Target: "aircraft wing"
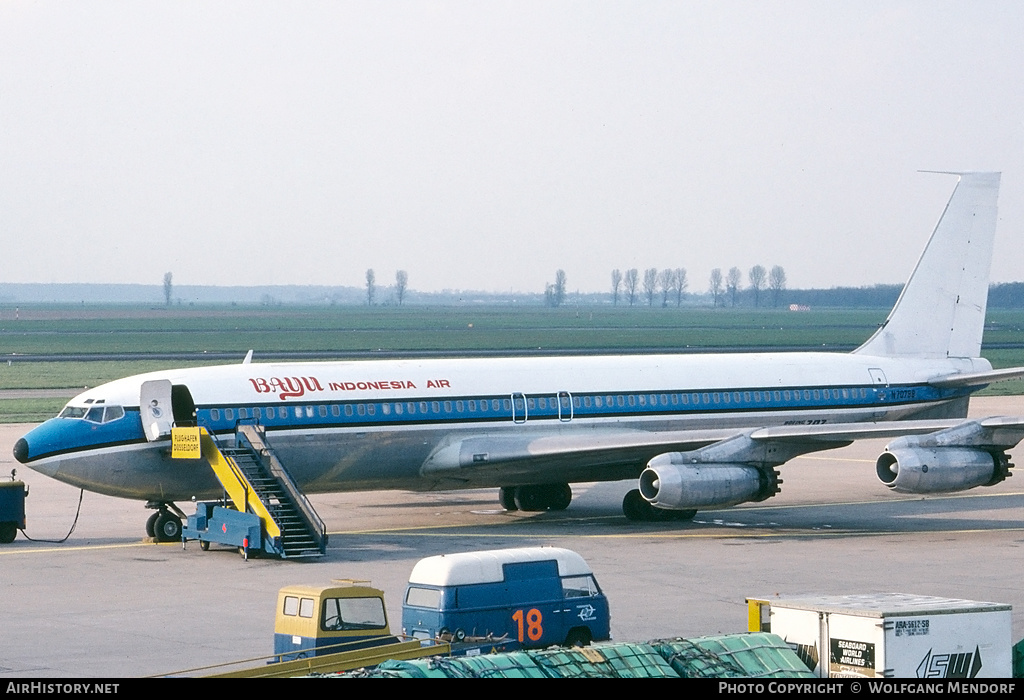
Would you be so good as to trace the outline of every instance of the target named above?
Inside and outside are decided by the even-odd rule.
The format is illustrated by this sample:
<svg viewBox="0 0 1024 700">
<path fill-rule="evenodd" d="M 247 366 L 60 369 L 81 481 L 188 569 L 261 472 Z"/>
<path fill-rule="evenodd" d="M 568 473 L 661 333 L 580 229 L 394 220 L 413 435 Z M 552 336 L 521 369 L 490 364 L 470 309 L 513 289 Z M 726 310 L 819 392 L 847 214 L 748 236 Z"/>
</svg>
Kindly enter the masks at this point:
<svg viewBox="0 0 1024 700">
<path fill-rule="evenodd" d="M 797 455 L 844 446 L 856 440 L 935 435 L 934 443 L 941 446 L 975 447 L 981 449 L 1008 449 L 1024 438 L 1024 417 L 992 417 L 979 420 L 964 419 L 901 421 L 823 425 L 778 426 L 742 431 L 727 429 L 650 432 L 638 431 L 617 431 L 558 434 L 531 437 L 486 434 L 452 439 L 433 452 L 422 467 L 422 476 L 467 482 L 499 476 L 513 482 L 541 477 L 553 481 L 589 481 L 598 478 L 632 478 L 640 474 L 651 459 L 660 454 L 721 449 L 723 460 L 740 462 L 757 461 L 780 464 Z"/>
<path fill-rule="evenodd" d="M 500 474 L 512 481 L 541 474 L 548 480 L 573 481 L 591 481 L 600 476 L 604 478 L 632 478 L 638 476 L 650 459 L 664 452 L 696 449 L 735 436 L 738 432 L 733 429 L 714 429 L 653 432 L 620 430 L 612 431 L 587 431 L 529 437 L 485 434 L 452 439 L 434 451 L 420 470 L 425 477 L 471 481 L 484 475 Z"/>
<path fill-rule="evenodd" d="M 982 441 L 971 446 L 989 446 L 995 448 L 1008 449 L 1024 438 L 1024 416 L 1000 416 L 974 420 L 966 419 L 926 420 L 798 426 L 781 426 L 765 428 L 753 431 L 749 436 L 756 441 L 811 442 L 851 442 L 858 439 L 889 438 L 910 435 L 921 435 L 949 430 L 961 426 L 981 427 L 980 433 L 985 435 Z"/>
<path fill-rule="evenodd" d="M 1015 367 L 983 372 L 959 373 L 933 379 L 928 381 L 929 385 L 941 388 L 974 387 L 986 385 L 994 382 L 1024 377 L 1024 367 Z"/>
</svg>

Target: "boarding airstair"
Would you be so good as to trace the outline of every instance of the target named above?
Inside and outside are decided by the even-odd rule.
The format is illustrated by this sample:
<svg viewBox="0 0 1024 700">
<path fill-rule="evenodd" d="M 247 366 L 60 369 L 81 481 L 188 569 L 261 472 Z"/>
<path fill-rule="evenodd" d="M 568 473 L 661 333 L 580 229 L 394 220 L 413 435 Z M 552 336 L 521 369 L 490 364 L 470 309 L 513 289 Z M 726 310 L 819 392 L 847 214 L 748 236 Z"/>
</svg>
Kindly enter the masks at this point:
<svg viewBox="0 0 1024 700">
<path fill-rule="evenodd" d="M 318 557 L 326 553 L 327 536 L 324 524 L 267 442 L 265 431 L 255 424 L 239 424 L 233 444 L 219 444 L 218 439 L 203 428 L 199 429 L 202 454 L 210 464 L 225 490 L 224 503 L 197 503 L 196 515 L 188 517 L 188 525 L 183 530 L 183 544 L 190 539 L 198 539 L 205 550 L 211 541 L 240 547 L 244 556 L 256 551 L 281 558 Z M 226 506 L 229 500 L 233 507 Z"/>
</svg>

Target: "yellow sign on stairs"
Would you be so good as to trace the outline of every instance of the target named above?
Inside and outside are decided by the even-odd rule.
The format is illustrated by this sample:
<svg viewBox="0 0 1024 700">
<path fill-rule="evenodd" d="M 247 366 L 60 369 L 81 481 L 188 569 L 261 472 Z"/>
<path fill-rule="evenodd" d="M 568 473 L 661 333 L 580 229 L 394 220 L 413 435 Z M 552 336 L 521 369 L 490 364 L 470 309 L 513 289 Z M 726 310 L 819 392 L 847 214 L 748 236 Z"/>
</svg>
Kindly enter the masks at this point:
<svg viewBox="0 0 1024 700">
<path fill-rule="evenodd" d="M 172 430 L 172 458 L 177 459 L 199 459 L 203 456 L 201 447 L 200 430 L 198 427 L 174 427 Z"/>
</svg>

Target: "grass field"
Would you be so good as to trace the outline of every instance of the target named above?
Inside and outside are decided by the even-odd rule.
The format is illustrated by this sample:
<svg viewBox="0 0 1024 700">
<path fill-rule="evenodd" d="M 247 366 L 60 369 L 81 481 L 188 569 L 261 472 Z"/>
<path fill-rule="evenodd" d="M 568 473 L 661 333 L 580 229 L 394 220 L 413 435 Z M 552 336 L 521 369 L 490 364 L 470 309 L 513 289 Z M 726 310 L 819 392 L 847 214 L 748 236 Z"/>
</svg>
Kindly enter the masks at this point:
<svg viewBox="0 0 1024 700">
<path fill-rule="evenodd" d="M 172 367 L 211 364 L 215 362 L 152 359 L 26 362 L 9 359 L 20 354 L 50 356 L 228 352 L 240 358 L 251 348 L 257 353 L 302 352 L 440 351 L 455 354 L 466 351 L 598 351 L 759 350 L 768 348 L 845 350 L 857 346 L 871 335 L 888 313 L 883 309 L 789 311 L 769 309 L 738 309 L 615 307 L 385 307 L 148 307 L 98 306 L 20 306 L 19 310 L 0 305 L 0 389 L 68 389 L 70 396 L 83 388 L 133 374 Z M 1024 365 L 1024 311 L 991 310 L 984 342 L 994 347 L 982 353 L 997 367 Z M 38 421 L 55 414 L 66 401 L 62 399 L 0 399 L 0 421 Z M 987 389 L 987 393 L 1024 393 L 1024 381 L 1001 383 Z"/>
</svg>

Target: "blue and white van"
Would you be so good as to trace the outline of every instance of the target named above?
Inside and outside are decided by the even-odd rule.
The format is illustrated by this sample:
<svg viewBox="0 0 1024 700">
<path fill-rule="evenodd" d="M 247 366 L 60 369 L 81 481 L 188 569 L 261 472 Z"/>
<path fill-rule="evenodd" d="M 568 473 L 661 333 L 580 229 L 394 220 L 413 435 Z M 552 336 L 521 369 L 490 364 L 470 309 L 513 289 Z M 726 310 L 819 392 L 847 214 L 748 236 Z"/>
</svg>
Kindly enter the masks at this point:
<svg viewBox="0 0 1024 700">
<path fill-rule="evenodd" d="M 433 640 L 460 642 L 497 642 L 508 648 L 538 648 L 553 645 L 582 645 L 610 639 L 610 615 L 607 599 L 601 591 L 590 567 L 580 555 L 570 550 L 552 547 L 533 547 L 459 553 L 429 557 L 419 561 L 412 571 L 404 598 L 402 620 L 404 634 L 429 643 Z"/>
</svg>

